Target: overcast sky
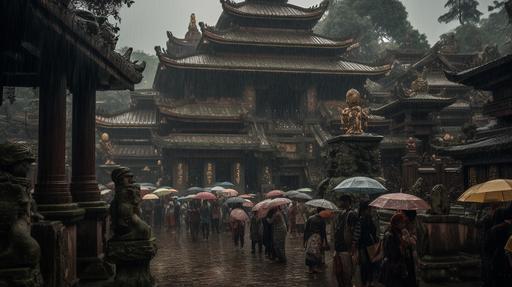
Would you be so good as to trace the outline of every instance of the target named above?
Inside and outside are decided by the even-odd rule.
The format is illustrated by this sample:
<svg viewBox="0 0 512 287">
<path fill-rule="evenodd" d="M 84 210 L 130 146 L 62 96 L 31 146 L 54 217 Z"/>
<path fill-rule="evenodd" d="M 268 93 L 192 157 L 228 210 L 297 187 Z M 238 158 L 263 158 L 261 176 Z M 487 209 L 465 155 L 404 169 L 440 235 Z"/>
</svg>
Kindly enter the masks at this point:
<svg viewBox="0 0 512 287">
<path fill-rule="evenodd" d="M 164 46 L 167 39 L 165 32 L 169 29 L 176 37 L 183 37 L 187 29 L 190 14 L 195 12 L 198 22 L 202 21 L 210 25 L 214 25 L 222 11 L 220 0 L 136 0 L 134 5 L 130 8 L 126 8 L 121 11 L 122 22 L 120 26 L 121 30 L 118 47 L 130 46 L 137 50 L 143 50 L 154 55 L 154 45 Z M 430 44 L 435 43 L 440 35 L 457 26 L 456 21 L 449 24 L 439 24 L 436 19 L 445 12 L 444 4 L 447 0 L 402 0 L 409 14 L 409 19 L 413 26 L 427 35 Z M 322 0 L 289 0 L 289 3 L 308 7 L 318 4 Z M 479 10 L 487 14 L 487 7 L 491 0 L 479 0 Z"/>
</svg>

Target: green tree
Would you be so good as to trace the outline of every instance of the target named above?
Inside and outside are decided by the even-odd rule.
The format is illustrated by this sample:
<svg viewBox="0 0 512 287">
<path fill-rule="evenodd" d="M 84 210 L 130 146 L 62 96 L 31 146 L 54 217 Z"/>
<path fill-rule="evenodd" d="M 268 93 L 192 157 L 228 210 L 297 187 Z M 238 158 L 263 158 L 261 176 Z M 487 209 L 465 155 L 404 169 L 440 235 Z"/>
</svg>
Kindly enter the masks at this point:
<svg viewBox="0 0 512 287">
<path fill-rule="evenodd" d="M 344 38 L 352 38 L 356 40 L 360 43 L 359 51 L 354 58 L 367 61 L 372 61 L 378 58 L 378 54 L 386 48 L 393 47 L 397 47 L 421 49 L 428 49 L 429 47 L 427 39 L 425 35 L 414 29 L 407 19 L 408 14 L 402 3 L 398 0 L 339 0 L 332 1 L 326 16 L 315 29 L 320 33 L 331 37 Z"/>
<path fill-rule="evenodd" d="M 129 7 L 136 1 L 132 0 L 71 0 L 70 3 L 72 7 L 84 9 L 88 10 L 97 16 L 109 17 L 111 16 L 116 20 L 120 21 L 119 12 L 121 8 L 125 5 Z"/>
<path fill-rule="evenodd" d="M 458 19 L 459 23 L 462 25 L 469 23 L 478 23 L 482 14 L 477 7 L 479 5 L 478 1 L 474 0 L 448 0 L 444 6 L 444 7 L 449 9 L 448 12 L 442 15 L 437 20 L 442 23 L 448 23 Z"/>
</svg>

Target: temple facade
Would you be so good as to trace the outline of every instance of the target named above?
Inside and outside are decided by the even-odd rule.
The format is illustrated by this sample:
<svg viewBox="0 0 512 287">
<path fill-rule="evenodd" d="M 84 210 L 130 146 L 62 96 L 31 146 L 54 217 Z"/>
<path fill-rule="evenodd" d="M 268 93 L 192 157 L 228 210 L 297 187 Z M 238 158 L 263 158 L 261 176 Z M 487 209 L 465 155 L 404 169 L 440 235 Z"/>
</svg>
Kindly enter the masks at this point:
<svg viewBox="0 0 512 287">
<path fill-rule="evenodd" d="M 112 131 L 113 157 L 120 156 L 121 142 L 133 149 L 145 148 L 158 158 L 145 158 L 151 161 L 141 169 L 152 169 L 151 165 L 160 160 L 162 180 L 179 189 L 194 186 L 210 186 L 216 182 L 229 181 L 235 184 L 239 190 L 255 192 L 276 188 L 296 188 L 315 185 L 320 181 L 323 165 L 320 159 L 321 147 L 332 134 L 341 133 L 338 109 L 349 89 L 354 88 L 364 92 L 365 80 L 379 78 L 389 71 L 389 66 L 374 67 L 344 60 L 343 54 L 354 42 L 350 39 L 333 39 L 315 34 L 312 29 L 323 15 L 328 6 L 326 1 L 309 8 L 298 7 L 281 0 L 248 1 L 237 3 L 222 0 L 223 13 L 214 27 L 201 22 L 198 29 L 193 14 L 185 39 L 178 39 L 169 32 L 166 49 L 155 47 L 160 62 L 154 84 L 154 114 L 148 111 L 148 123 L 141 125 L 143 108 L 137 106 L 121 115 L 96 118 L 104 132 Z M 134 131 L 131 140 L 125 135 L 114 135 L 121 130 L 123 124 L 128 124 Z M 384 118 L 376 117 L 370 121 L 370 129 L 378 130 Z M 133 119 L 138 123 L 124 123 L 122 119 Z"/>
</svg>

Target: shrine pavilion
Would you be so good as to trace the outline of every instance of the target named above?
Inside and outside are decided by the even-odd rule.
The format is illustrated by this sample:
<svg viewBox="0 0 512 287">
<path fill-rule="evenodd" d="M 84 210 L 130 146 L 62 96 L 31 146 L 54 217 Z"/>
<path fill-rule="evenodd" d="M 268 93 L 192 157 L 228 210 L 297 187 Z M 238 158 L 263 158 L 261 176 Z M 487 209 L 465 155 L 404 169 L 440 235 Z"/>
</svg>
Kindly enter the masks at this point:
<svg viewBox="0 0 512 287">
<path fill-rule="evenodd" d="M 365 80 L 379 78 L 389 71 L 389 66 L 374 67 L 345 60 L 342 55 L 355 42 L 350 39 L 333 39 L 315 34 L 312 30 L 328 8 L 327 0 L 313 7 L 305 8 L 293 5 L 284 0 L 249 0 L 238 3 L 222 0 L 222 14 L 214 27 L 200 22 L 200 33 L 192 14 L 188 35 L 183 39 L 178 39 L 168 32 L 167 49 L 155 47 L 160 63 L 154 81 L 154 94 L 156 128 L 151 129 L 150 140 L 160 154 L 164 181 L 179 189 L 191 186 L 209 186 L 222 181 L 232 181 L 240 191 L 261 191 L 276 187 L 291 188 L 316 184 L 321 178 L 320 148 L 332 132 L 342 133 L 332 125 L 338 125 L 337 103 L 342 103 L 347 90 L 354 88 L 364 92 Z M 110 129 L 121 129 L 123 124 L 118 117 L 101 118 L 99 123 L 110 122 Z M 113 136 L 113 150 L 119 150 L 123 140 Z M 127 113 L 137 113 L 134 108 Z M 378 128 L 380 118 L 374 123 Z"/>
</svg>

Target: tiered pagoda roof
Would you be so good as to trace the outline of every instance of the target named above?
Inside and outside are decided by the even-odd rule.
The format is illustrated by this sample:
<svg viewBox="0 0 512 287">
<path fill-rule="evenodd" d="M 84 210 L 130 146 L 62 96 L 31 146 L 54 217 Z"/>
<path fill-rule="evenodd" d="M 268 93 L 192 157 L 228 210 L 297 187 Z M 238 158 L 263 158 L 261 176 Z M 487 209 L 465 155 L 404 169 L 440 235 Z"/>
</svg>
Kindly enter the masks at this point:
<svg viewBox="0 0 512 287">
<path fill-rule="evenodd" d="M 201 24 L 201 27 L 204 39 L 211 42 L 228 45 L 254 45 L 261 46 L 284 47 L 288 48 L 292 47 L 330 49 L 339 49 L 342 54 L 350 45 L 355 44 L 353 39 L 344 40 L 334 39 L 319 35 L 306 30 L 276 29 L 271 28 L 243 27 L 237 26 L 222 30 Z"/>
<path fill-rule="evenodd" d="M 254 150 L 259 148 L 262 143 L 262 141 L 256 136 L 248 134 L 193 134 L 176 133 L 165 136 L 153 135 L 153 142 L 159 147 L 171 149 L 188 149 L 225 150 Z"/>
<path fill-rule="evenodd" d="M 372 112 L 378 115 L 389 116 L 402 112 L 406 110 L 425 111 L 433 111 L 440 110 L 454 103 L 455 103 L 456 99 L 430 95 L 431 94 L 417 94 L 411 97 L 401 97 L 383 106 L 376 109 L 372 110 Z"/>
<path fill-rule="evenodd" d="M 309 8 L 303 8 L 278 0 L 249 0 L 239 3 L 221 0 L 224 12 L 215 27 L 209 27 L 201 22 L 202 38 L 194 54 L 180 57 L 164 51 L 159 47 L 155 48 L 162 68 L 156 73 L 163 73 L 166 68 L 184 70 L 205 70 L 251 72 L 346 75 L 367 76 L 381 76 L 389 70 L 390 66 L 371 67 L 363 64 L 350 62 L 343 59 L 342 55 L 349 46 L 353 44 L 353 40 L 342 40 L 329 38 L 315 34 L 312 29 L 326 10 L 329 2 L 324 0 L 320 5 Z M 159 82 L 161 78 L 157 74 L 154 81 Z"/>
<path fill-rule="evenodd" d="M 203 70 L 247 71 L 258 72 L 303 73 L 312 74 L 323 74 L 380 76 L 389 70 L 389 66 L 372 67 L 362 64 L 345 61 L 341 59 L 335 59 L 328 57 L 307 57 L 295 56 L 273 55 L 252 55 L 249 57 L 245 54 L 200 54 L 178 59 L 173 59 L 159 52 L 160 61 L 164 66 L 176 68 L 183 68 Z"/>
<path fill-rule="evenodd" d="M 154 128 L 157 126 L 156 117 L 156 110 L 131 110 L 114 115 L 96 115 L 96 123 L 98 126 L 110 128 Z"/>
<path fill-rule="evenodd" d="M 244 24 L 246 20 L 252 25 L 258 25 L 269 26 L 274 22 L 278 22 L 280 26 L 285 22 L 304 28 L 312 28 L 320 19 L 324 14 L 328 7 L 328 1 L 324 1 L 319 5 L 308 8 L 301 7 L 287 3 L 287 0 L 247 0 L 239 3 L 229 0 L 221 0 L 223 10 L 225 15 L 234 18 L 237 23 Z M 219 21 L 218 25 L 223 25 L 224 16 Z M 255 22 L 260 19 L 259 23 Z"/>
<path fill-rule="evenodd" d="M 174 99 L 167 97 L 156 97 L 156 103 L 161 114 L 171 117 L 183 120 L 194 120 L 199 121 L 203 120 L 228 121 L 240 121 L 247 115 L 248 111 L 244 106 L 242 102 L 237 100 L 229 101 L 210 101 L 192 102 Z"/>
</svg>

